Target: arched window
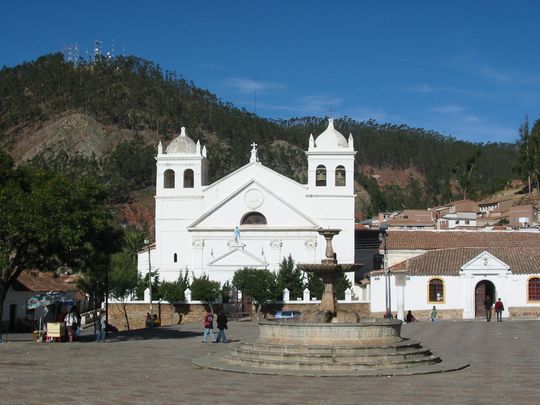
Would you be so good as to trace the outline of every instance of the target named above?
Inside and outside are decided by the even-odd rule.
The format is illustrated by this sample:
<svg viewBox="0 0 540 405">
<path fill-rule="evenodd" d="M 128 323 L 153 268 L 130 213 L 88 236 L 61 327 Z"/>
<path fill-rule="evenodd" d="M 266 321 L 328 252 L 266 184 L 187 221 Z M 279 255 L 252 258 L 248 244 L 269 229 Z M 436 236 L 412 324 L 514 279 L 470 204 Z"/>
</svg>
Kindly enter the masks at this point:
<svg viewBox="0 0 540 405">
<path fill-rule="evenodd" d="M 175 263 L 179 260 L 178 259 L 177 253 L 174 253 L 173 258 L 174 263 Z"/>
<path fill-rule="evenodd" d="M 324 165 L 319 165 L 316 169 L 316 181 L 315 185 L 318 186 L 326 186 L 327 183 L 326 168 Z"/>
<path fill-rule="evenodd" d="M 186 169 L 184 172 L 184 188 L 193 188 L 194 186 L 194 173 L 192 169 Z"/>
<path fill-rule="evenodd" d="M 540 278 L 536 277 L 533 277 L 528 280 L 528 300 L 531 301 L 540 301 Z"/>
<path fill-rule="evenodd" d="M 175 188 L 175 174 L 174 170 L 170 169 L 166 169 L 164 173 L 164 188 Z"/>
<path fill-rule="evenodd" d="M 245 214 L 240 223 L 242 225 L 266 225 L 267 223 L 265 216 L 258 212 L 250 212 L 246 214 Z"/>
<path fill-rule="evenodd" d="M 346 184 L 346 172 L 344 166 L 341 166 L 341 165 L 336 167 L 335 174 L 335 186 L 345 186 Z"/>
<path fill-rule="evenodd" d="M 438 302 L 436 303 L 444 302 L 444 284 L 443 280 L 436 278 L 429 280 L 429 294 L 428 292 L 429 297 L 428 298 L 429 302 Z"/>
</svg>

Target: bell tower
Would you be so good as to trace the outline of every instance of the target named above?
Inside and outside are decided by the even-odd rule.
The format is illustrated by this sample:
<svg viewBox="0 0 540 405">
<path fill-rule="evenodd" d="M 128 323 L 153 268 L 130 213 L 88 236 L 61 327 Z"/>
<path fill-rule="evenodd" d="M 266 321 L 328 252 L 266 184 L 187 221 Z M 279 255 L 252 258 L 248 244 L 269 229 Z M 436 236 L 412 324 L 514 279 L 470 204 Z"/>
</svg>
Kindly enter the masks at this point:
<svg viewBox="0 0 540 405">
<path fill-rule="evenodd" d="M 167 147 L 164 152 L 161 141 L 158 146 L 157 165 L 156 196 L 158 197 L 165 196 L 169 197 L 174 196 L 180 196 L 200 194 L 202 186 L 207 185 L 208 164 L 206 154 L 206 145 L 202 149 L 199 140 L 195 143 L 186 133 L 185 127 L 181 127 L 181 132 Z"/>
<path fill-rule="evenodd" d="M 320 195 L 354 195 L 354 158 L 356 153 L 354 149 L 352 133 L 347 140 L 339 131 L 334 128 L 333 119 L 329 119 L 329 124 L 326 130 L 315 139 L 312 134 L 310 134 L 308 151 L 306 152 L 308 159 L 308 193 L 313 196 Z"/>
</svg>

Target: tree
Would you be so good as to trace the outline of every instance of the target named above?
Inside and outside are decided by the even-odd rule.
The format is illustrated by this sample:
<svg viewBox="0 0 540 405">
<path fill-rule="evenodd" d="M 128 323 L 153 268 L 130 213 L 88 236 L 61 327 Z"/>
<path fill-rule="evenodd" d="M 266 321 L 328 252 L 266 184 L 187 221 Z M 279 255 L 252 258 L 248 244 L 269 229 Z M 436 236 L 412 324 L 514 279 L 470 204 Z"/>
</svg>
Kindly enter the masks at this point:
<svg viewBox="0 0 540 405">
<path fill-rule="evenodd" d="M 464 162 L 457 166 L 453 171 L 456 176 L 456 183 L 461 193 L 464 200 L 467 199 L 467 195 L 470 190 L 472 182 L 472 176 L 474 171 L 478 164 L 479 159 L 481 155 L 482 151 L 479 147 L 473 153 L 471 157 Z"/>
<path fill-rule="evenodd" d="M 519 154 L 517 159 L 514 163 L 513 169 L 524 179 L 527 180 L 528 186 L 528 193 L 530 194 L 532 190 L 532 179 L 535 173 L 535 163 L 537 152 L 534 150 L 538 147 L 536 139 L 532 136 L 529 130 L 529 126 L 528 117 L 525 117 L 525 119 L 519 130 L 520 138 L 518 142 Z"/>
<path fill-rule="evenodd" d="M 106 205 L 107 196 L 105 190 L 93 177 L 85 176 L 69 178 L 57 173 L 38 169 L 23 165 L 15 168 L 11 159 L 0 151 L 0 241 L 0 322 L 2 316 L 4 300 L 10 287 L 23 269 L 32 268 L 55 271 L 62 267 L 85 271 L 90 268 L 97 257 L 107 258 L 111 254 L 119 249 L 118 232 L 110 224 L 110 212 Z"/>
<path fill-rule="evenodd" d="M 109 276 L 109 291 L 112 296 L 121 302 L 120 305 L 122 309 L 126 323 L 127 330 L 130 330 L 129 320 L 127 310 L 126 298 L 133 293 L 137 286 L 139 281 L 139 276 L 137 268 L 136 257 L 130 252 L 126 250 L 112 255 L 111 260 L 111 270 Z"/>
<path fill-rule="evenodd" d="M 160 295 L 162 298 L 170 303 L 172 312 L 171 313 L 171 322 L 175 312 L 178 313 L 179 317 L 178 324 L 180 324 L 182 319 L 182 314 L 178 310 L 178 308 L 175 304 L 178 302 L 185 300 L 185 290 L 190 287 L 189 280 L 189 275 L 187 269 L 184 273 L 180 273 L 178 279 L 173 282 L 162 282 L 160 288 Z"/>
<path fill-rule="evenodd" d="M 314 273 L 310 272 L 306 272 L 306 280 L 305 287 L 309 290 L 311 295 L 317 297 L 315 298 L 321 299 L 324 291 L 324 284 L 321 278 Z"/>
<path fill-rule="evenodd" d="M 263 269 L 244 268 L 235 272 L 233 279 L 233 285 L 244 294 L 251 297 L 257 301 L 257 319 L 260 319 L 260 313 L 261 309 L 264 304 L 275 300 L 279 293 L 278 285 L 277 283 L 275 274 L 269 270 Z"/>
<path fill-rule="evenodd" d="M 302 271 L 296 267 L 295 263 L 290 254 L 286 259 L 285 256 L 279 266 L 279 269 L 277 275 L 277 286 L 281 294 L 286 287 L 290 291 L 290 296 L 294 299 L 302 296 L 304 287 L 303 286 L 303 278 Z"/>
<path fill-rule="evenodd" d="M 311 295 L 313 295 L 319 299 L 321 299 L 324 291 L 324 284 L 321 278 L 314 273 L 306 272 L 307 276 L 307 279 L 305 287 L 309 289 Z M 335 291 L 337 299 L 345 299 L 345 290 L 352 287 L 352 284 L 346 276 L 343 276 L 336 285 Z"/>
<path fill-rule="evenodd" d="M 196 300 L 200 300 L 205 302 L 209 305 L 212 312 L 214 312 L 212 303 L 220 296 L 221 292 L 220 287 L 220 283 L 216 281 L 210 281 L 208 275 L 204 275 L 199 278 L 194 278 L 191 284 L 192 299 Z"/>
</svg>

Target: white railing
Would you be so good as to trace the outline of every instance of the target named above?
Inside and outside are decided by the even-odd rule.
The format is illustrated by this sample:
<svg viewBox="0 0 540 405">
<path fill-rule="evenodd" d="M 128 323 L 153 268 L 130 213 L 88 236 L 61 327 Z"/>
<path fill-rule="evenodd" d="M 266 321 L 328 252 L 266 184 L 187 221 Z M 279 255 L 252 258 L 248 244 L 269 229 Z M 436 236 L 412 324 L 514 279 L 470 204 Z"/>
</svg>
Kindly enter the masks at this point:
<svg viewBox="0 0 540 405">
<path fill-rule="evenodd" d="M 277 303 L 284 304 L 316 304 L 320 303 L 320 299 L 317 297 L 311 297 L 310 289 L 303 289 L 303 297 L 290 298 L 290 292 L 288 289 L 284 289 L 283 294 L 283 300 L 277 301 Z M 130 296 L 123 300 L 119 300 L 112 298 L 108 299 L 110 304 L 118 304 L 122 303 L 131 304 L 150 304 L 150 295 L 148 287 L 144 292 L 144 298 L 141 300 L 137 300 L 135 296 Z M 361 297 L 356 297 L 351 289 L 345 289 L 345 299 L 341 300 L 338 300 L 338 303 L 369 303 L 369 297 L 364 292 Z M 178 303 L 183 304 L 204 304 L 204 301 L 197 300 L 193 300 L 191 291 L 189 288 L 185 290 L 185 300 Z M 153 303 L 169 304 L 169 302 L 163 300 L 159 301 L 153 298 Z M 215 302 L 221 303 L 221 298 Z M 241 292 L 239 292 L 239 297 L 241 297 Z"/>
</svg>

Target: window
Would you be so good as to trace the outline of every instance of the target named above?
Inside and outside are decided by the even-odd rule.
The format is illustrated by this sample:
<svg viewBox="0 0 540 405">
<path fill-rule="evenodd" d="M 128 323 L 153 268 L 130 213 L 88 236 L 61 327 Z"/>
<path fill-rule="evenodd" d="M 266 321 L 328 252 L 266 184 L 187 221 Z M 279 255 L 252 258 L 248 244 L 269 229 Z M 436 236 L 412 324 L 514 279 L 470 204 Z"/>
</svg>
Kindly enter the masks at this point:
<svg viewBox="0 0 540 405">
<path fill-rule="evenodd" d="M 346 172 L 344 166 L 341 166 L 341 165 L 336 167 L 335 174 L 335 186 L 339 187 L 340 186 L 345 186 L 346 184 Z"/>
<path fill-rule="evenodd" d="M 170 169 L 167 169 L 164 173 L 164 188 L 175 188 L 175 174 L 174 170 Z"/>
<path fill-rule="evenodd" d="M 431 279 L 429 282 L 429 302 L 444 302 L 444 282 L 440 279 Z"/>
<path fill-rule="evenodd" d="M 194 186 L 194 173 L 192 169 L 186 169 L 184 172 L 184 188 L 193 188 Z"/>
<path fill-rule="evenodd" d="M 316 186 L 326 186 L 326 167 L 323 165 L 319 165 L 316 169 Z"/>
<path fill-rule="evenodd" d="M 245 214 L 241 221 L 241 225 L 266 225 L 267 223 L 265 216 L 258 212 L 252 212 Z"/>
<path fill-rule="evenodd" d="M 531 301 L 540 301 L 540 278 L 536 277 L 533 277 L 529 279 L 528 284 L 528 300 Z"/>
<path fill-rule="evenodd" d="M 174 253 L 173 258 L 174 263 L 176 263 L 178 260 L 177 253 Z"/>
</svg>

